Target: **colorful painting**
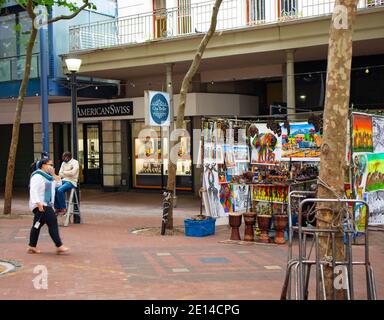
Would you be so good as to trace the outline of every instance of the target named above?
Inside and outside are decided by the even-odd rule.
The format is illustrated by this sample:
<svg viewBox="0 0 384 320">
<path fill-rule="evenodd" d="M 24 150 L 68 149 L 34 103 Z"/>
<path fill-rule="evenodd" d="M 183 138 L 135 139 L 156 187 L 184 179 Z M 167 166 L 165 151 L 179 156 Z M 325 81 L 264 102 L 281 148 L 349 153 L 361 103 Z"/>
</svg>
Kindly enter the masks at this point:
<svg viewBox="0 0 384 320">
<path fill-rule="evenodd" d="M 253 185 L 252 200 L 257 201 L 283 202 L 287 202 L 288 188 L 289 187 L 281 186 L 271 186 L 257 185 Z"/>
<path fill-rule="evenodd" d="M 368 170 L 368 162 L 367 157 L 365 153 L 354 153 L 353 156 L 353 174 L 354 188 L 354 192 L 357 198 L 358 199 L 362 199 L 363 193 L 365 191 L 365 187 L 367 178 Z"/>
<path fill-rule="evenodd" d="M 364 232 L 366 223 L 365 224 L 366 216 L 366 206 L 361 203 L 357 203 L 355 206 L 355 217 L 354 217 L 356 224 L 356 228 L 358 232 Z"/>
<path fill-rule="evenodd" d="M 289 161 L 290 159 L 293 161 L 320 161 L 320 149 L 322 142 L 322 137 L 320 132 L 316 132 L 314 125 L 306 122 L 299 123 L 290 123 L 290 134 L 288 135 L 287 129 L 283 127 L 282 136 L 282 161 Z"/>
<path fill-rule="evenodd" d="M 373 152 L 372 127 L 372 119 L 369 115 L 357 114 L 353 114 L 353 152 Z"/>
<path fill-rule="evenodd" d="M 249 194 L 249 187 L 248 185 L 238 184 L 233 184 L 233 190 L 234 208 L 234 212 L 245 212 L 247 209 L 247 205 Z"/>
<path fill-rule="evenodd" d="M 251 163 L 254 164 L 272 163 L 280 161 L 281 157 L 281 137 L 280 137 L 272 131 L 268 129 L 266 124 L 252 124 L 248 130 L 250 140 L 251 150 Z"/>
<path fill-rule="evenodd" d="M 367 193 L 364 196 L 366 202 L 368 203 L 369 207 L 369 218 L 368 224 L 371 225 L 383 225 L 384 223 L 384 190 L 381 190 L 373 192 Z"/>
<path fill-rule="evenodd" d="M 225 163 L 227 168 L 231 168 L 235 167 L 235 164 L 234 149 L 232 145 L 225 144 L 224 147 Z"/>
<path fill-rule="evenodd" d="M 379 153 L 377 154 L 367 154 L 368 166 L 368 172 L 365 190 L 370 192 L 379 190 L 384 189 L 384 153 Z"/>
<path fill-rule="evenodd" d="M 373 137 L 373 152 L 376 153 L 383 153 L 384 151 L 384 117 L 377 117 L 377 116 L 372 118 L 372 123 L 373 131 L 372 129 Z"/>
<path fill-rule="evenodd" d="M 236 145 L 235 147 L 234 145 L 235 161 L 236 162 L 249 162 L 249 151 L 248 146 L 240 145 Z"/>
<path fill-rule="evenodd" d="M 220 194 L 220 202 L 223 208 L 225 213 L 232 213 L 234 212 L 233 193 L 233 189 L 232 184 L 223 184 L 221 185 Z"/>
</svg>

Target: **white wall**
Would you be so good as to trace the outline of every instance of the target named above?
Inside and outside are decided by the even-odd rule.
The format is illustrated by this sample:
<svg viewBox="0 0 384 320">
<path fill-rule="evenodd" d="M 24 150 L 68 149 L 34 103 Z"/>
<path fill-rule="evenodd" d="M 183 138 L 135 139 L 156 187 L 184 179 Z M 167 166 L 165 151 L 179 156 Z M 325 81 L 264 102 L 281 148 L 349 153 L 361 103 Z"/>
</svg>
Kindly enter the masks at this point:
<svg viewBox="0 0 384 320">
<path fill-rule="evenodd" d="M 189 93 L 187 96 L 187 101 L 185 113 L 186 116 L 225 115 L 241 116 L 252 115 L 257 115 L 259 110 L 258 101 L 258 97 L 232 94 L 196 93 Z M 108 118 L 99 118 L 79 119 L 79 122 L 88 121 L 108 120 L 131 119 L 144 119 L 144 97 L 135 98 L 108 100 L 97 100 L 92 103 L 103 103 L 123 101 L 133 101 L 133 108 L 134 112 L 133 116 L 129 116 Z M 49 103 L 49 122 L 71 122 L 71 105 L 69 101 L 66 103 Z M 39 102 L 30 102 L 26 101 L 22 115 L 21 123 L 41 123 L 40 108 Z M 0 124 L 13 124 L 15 107 L 14 103 L 7 104 L 4 100 L 0 105 Z M 179 95 L 174 95 L 174 113 L 176 117 Z M 79 102 L 79 105 L 84 104 L 90 104 L 90 102 Z"/>
</svg>

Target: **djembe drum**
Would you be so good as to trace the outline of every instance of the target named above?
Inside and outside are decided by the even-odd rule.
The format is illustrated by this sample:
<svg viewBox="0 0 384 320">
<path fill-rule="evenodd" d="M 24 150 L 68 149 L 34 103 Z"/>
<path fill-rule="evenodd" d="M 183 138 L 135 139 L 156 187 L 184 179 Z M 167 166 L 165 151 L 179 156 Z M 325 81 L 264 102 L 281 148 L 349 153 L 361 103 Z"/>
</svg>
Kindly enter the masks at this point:
<svg viewBox="0 0 384 320">
<path fill-rule="evenodd" d="M 244 218 L 245 226 L 244 241 L 254 241 L 254 228 L 256 221 L 256 213 L 250 212 L 248 212 L 243 214 Z"/>
<path fill-rule="evenodd" d="M 241 227 L 242 218 L 242 214 L 229 213 L 229 224 L 231 228 L 231 233 L 230 240 L 241 240 L 239 229 L 240 225 Z"/>
</svg>

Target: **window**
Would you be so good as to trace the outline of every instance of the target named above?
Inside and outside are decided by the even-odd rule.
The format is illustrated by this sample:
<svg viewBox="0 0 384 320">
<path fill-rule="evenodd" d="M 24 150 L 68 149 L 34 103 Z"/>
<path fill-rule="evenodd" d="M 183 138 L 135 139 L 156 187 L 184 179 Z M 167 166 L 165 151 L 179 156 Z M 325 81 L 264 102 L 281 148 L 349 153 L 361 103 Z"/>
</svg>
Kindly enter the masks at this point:
<svg viewBox="0 0 384 320">
<path fill-rule="evenodd" d="M 297 0 L 280 0 L 279 3 L 279 17 L 295 16 L 297 12 Z"/>
<path fill-rule="evenodd" d="M 265 20 L 265 0 L 249 0 L 249 16 L 250 22 L 263 21 Z"/>
<path fill-rule="evenodd" d="M 155 38 L 166 37 L 167 35 L 167 20 L 166 1 L 164 0 L 153 0 L 153 4 L 154 24 L 154 32 Z"/>
<path fill-rule="evenodd" d="M 179 22 L 178 20 L 179 26 L 179 33 L 182 34 L 188 33 L 192 32 L 192 28 L 191 23 L 192 25 L 191 18 L 191 0 L 179 0 L 178 3 L 178 16 Z"/>
</svg>

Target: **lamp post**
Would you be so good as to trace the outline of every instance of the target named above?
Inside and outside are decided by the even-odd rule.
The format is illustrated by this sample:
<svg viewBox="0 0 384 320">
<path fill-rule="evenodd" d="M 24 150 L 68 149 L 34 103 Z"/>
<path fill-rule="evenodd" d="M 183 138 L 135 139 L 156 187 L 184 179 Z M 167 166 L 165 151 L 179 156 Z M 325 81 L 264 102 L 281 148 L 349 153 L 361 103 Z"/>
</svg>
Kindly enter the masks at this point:
<svg viewBox="0 0 384 320">
<path fill-rule="evenodd" d="M 72 131 L 71 129 L 72 137 L 72 154 L 74 159 L 78 160 L 78 135 L 77 124 L 78 120 L 77 113 L 77 86 L 76 75 L 80 68 L 82 61 L 81 59 L 71 58 L 65 60 L 67 68 L 70 73 L 71 100 L 72 110 Z M 80 223 L 80 218 L 79 209 L 75 204 L 74 209 L 74 216 L 74 223 Z M 80 201 L 79 190 L 79 183 L 76 190 L 77 196 L 78 201 Z"/>
<path fill-rule="evenodd" d="M 71 58 L 65 60 L 68 71 L 70 71 L 70 80 L 71 94 L 72 116 L 72 153 L 74 159 L 78 160 L 78 145 L 77 122 L 77 88 L 76 75 L 80 68 L 82 60 L 80 59 Z"/>
</svg>

